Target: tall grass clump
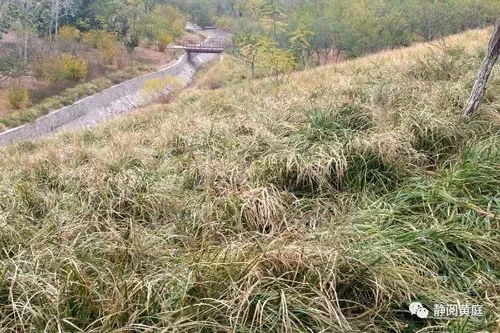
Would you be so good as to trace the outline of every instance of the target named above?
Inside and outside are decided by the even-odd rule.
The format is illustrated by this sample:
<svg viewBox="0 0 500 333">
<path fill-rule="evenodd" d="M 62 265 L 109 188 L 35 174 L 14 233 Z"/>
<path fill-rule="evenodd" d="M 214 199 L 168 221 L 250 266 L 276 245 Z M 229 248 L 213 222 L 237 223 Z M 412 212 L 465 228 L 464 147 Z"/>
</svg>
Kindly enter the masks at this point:
<svg viewBox="0 0 500 333">
<path fill-rule="evenodd" d="M 433 330 L 456 332 L 496 332 L 500 324 L 499 199 L 500 177 L 498 90 L 494 82 L 478 117 L 466 122 L 460 119 L 461 107 L 480 62 L 478 50 L 487 44 L 488 31 L 478 30 L 445 39 L 448 50 L 437 58 L 428 43 L 293 74 L 280 88 L 267 78 L 256 79 L 247 84 L 212 86 L 213 71 L 200 75 L 201 89 L 193 89 L 168 104 L 159 104 L 93 128 L 2 148 L 0 165 L 0 328 L 5 331 L 162 332 L 422 332 Z M 434 318 L 432 311 L 435 303 L 484 305 L 484 316 L 471 318 Z M 407 306 L 417 300 L 430 310 L 431 316 L 423 320 L 411 315 Z"/>
</svg>

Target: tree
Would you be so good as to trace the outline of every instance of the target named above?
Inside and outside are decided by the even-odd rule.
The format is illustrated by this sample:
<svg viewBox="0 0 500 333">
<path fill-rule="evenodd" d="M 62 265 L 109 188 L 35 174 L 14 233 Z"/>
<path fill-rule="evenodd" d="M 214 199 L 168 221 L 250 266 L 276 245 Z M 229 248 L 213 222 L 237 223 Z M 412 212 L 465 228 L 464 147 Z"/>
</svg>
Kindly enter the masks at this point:
<svg viewBox="0 0 500 333">
<path fill-rule="evenodd" d="M 320 66 L 322 63 L 322 55 L 326 60 L 330 53 L 337 49 L 337 55 L 340 53 L 341 49 L 340 39 L 341 29 L 339 20 L 336 19 L 334 15 L 341 14 L 340 7 L 335 7 L 335 12 L 332 12 L 328 6 L 320 5 L 314 9 L 314 17 L 311 25 L 312 31 L 311 42 L 311 46 L 317 56 L 317 61 Z"/>
<path fill-rule="evenodd" d="M 303 63 L 306 68 L 308 67 L 308 60 L 311 55 L 311 46 L 310 39 L 313 33 L 305 24 L 301 22 L 294 31 L 291 32 L 290 37 L 291 48 L 295 51 L 302 60 Z"/>
<path fill-rule="evenodd" d="M 81 35 L 80 31 L 76 28 L 72 26 L 66 25 L 59 28 L 58 34 L 56 36 L 56 40 L 59 48 L 65 52 L 69 52 L 74 54 L 78 48 Z"/>
<path fill-rule="evenodd" d="M 13 1 L 11 0 L 8 13 L 10 26 L 17 34 L 19 49 L 19 57 L 24 59 L 27 64 L 28 60 L 28 50 L 30 37 L 39 30 L 40 24 L 46 9 L 45 3 L 41 1 L 31 0 L 21 0 Z"/>
<path fill-rule="evenodd" d="M 260 41 L 258 37 L 254 35 L 248 35 L 242 36 L 240 35 L 236 42 L 236 52 L 237 56 L 250 66 L 252 78 L 255 78 L 257 57 L 258 57 L 260 49 Z"/>
<path fill-rule="evenodd" d="M 9 22 L 8 17 L 8 10 L 9 10 L 7 2 L 3 2 L 1 3 L 0 4 L 0 39 L 2 39 L 2 33 L 7 30 L 6 29 L 8 25 Z"/>
<path fill-rule="evenodd" d="M 250 35 L 239 36 L 236 43 L 236 55 L 250 66 L 251 73 L 253 79 L 256 75 L 256 71 L 259 70 L 263 73 L 272 77 L 275 81 L 279 83 L 295 69 L 296 65 L 296 60 L 292 52 L 288 50 L 279 47 L 276 41 L 267 36 L 261 35 Z"/>
<path fill-rule="evenodd" d="M 279 1 L 275 0 L 262 0 L 260 11 L 261 16 L 260 21 L 262 27 L 266 34 L 272 38 L 276 41 L 280 41 L 280 37 L 286 33 L 287 31 L 288 24 L 285 22 L 287 18 L 285 13 Z"/>
<path fill-rule="evenodd" d="M 75 6 L 75 0 L 46 0 L 50 9 L 50 16 L 49 35 L 55 34 L 56 35 L 58 34 L 60 22 L 63 18 L 71 14 Z"/>
<path fill-rule="evenodd" d="M 257 57 L 257 66 L 267 75 L 273 80 L 275 84 L 279 84 L 291 74 L 297 65 L 295 57 L 291 51 L 279 47 L 279 46 L 275 41 L 267 37 L 261 37 L 258 44 L 259 50 Z"/>
<path fill-rule="evenodd" d="M 486 86 L 494 66 L 500 55 L 500 19 L 498 19 L 493 32 L 492 38 L 491 38 L 486 56 L 480 69 L 467 105 L 462 116 L 468 118 L 474 115 L 479 108 L 486 90 Z"/>
<path fill-rule="evenodd" d="M 184 30 L 186 22 L 184 16 L 177 8 L 167 5 L 162 5 L 157 7 L 140 21 L 137 26 L 137 32 L 140 36 L 149 40 L 154 43 L 156 43 L 160 51 L 164 51 L 164 50 L 168 44 L 181 35 Z"/>
</svg>

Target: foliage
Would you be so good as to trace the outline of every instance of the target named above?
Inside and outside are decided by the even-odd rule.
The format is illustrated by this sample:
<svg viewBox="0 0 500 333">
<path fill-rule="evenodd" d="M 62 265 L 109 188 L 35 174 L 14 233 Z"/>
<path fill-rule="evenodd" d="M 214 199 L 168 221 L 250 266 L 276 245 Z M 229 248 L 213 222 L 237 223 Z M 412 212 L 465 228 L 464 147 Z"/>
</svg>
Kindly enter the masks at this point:
<svg viewBox="0 0 500 333">
<path fill-rule="evenodd" d="M 226 27 L 239 26 L 233 30 L 237 35 L 249 35 L 248 27 L 252 26 L 251 33 L 258 36 L 264 35 L 273 39 L 282 48 L 292 50 L 302 66 L 308 67 L 313 51 L 319 55 L 334 52 L 341 52 L 353 57 L 389 48 L 408 45 L 414 42 L 429 40 L 490 23 L 500 14 L 500 3 L 489 0 L 419 1 L 415 0 L 405 1 L 383 0 L 369 1 L 361 0 L 345 1 L 341 0 L 323 1 L 299 1 L 245 0 L 238 8 L 238 14 L 230 24 L 231 16 L 225 16 L 217 21 L 223 22 Z"/>
<path fill-rule="evenodd" d="M 292 72 L 296 67 L 296 59 L 292 52 L 281 48 L 273 41 L 267 38 L 262 38 L 259 43 L 259 48 L 260 50 L 257 65 L 260 70 L 266 75 L 271 77 L 277 85 L 282 83 Z"/>
<path fill-rule="evenodd" d="M 79 58 L 69 54 L 63 54 L 53 57 L 48 57 L 41 60 L 36 64 L 35 71 L 38 76 L 47 82 L 52 83 L 59 82 L 63 80 L 78 81 L 87 77 L 88 73 L 88 65 L 85 59 Z"/>
<path fill-rule="evenodd" d="M 167 2 L 163 0 L 88 0 L 84 1 L 66 0 L 26 0 L 23 7 L 19 1 L 10 1 L 0 7 L 2 26 L 9 26 L 18 32 L 24 61 L 29 61 L 29 40 L 34 33 L 51 36 L 62 28 L 73 27 L 83 31 L 104 31 L 115 34 L 116 39 L 126 45 L 129 50 L 138 45 L 138 39 L 145 39 L 164 48 L 166 35 L 176 39 L 184 27 L 186 17 L 202 26 L 219 24 L 237 34 L 249 34 L 248 27 L 252 27 L 252 34 L 271 38 L 283 49 L 291 50 L 302 66 L 307 68 L 312 62 L 312 53 L 319 56 L 334 52 L 353 57 L 385 49 L 408 45 L 413 42 L 429 40 L 472 28 L 481 27 L 490 23 L 500 14 L 500 3 L 496 0 L 456 0 L 446 1 L 414 0 L 403 1 L 395 0 L 354 0 L 350 1 L 338 0 L 298 1 L 280 0 L 171 0 Z M 105 50 L 107 61 L 116 56 L 116 46 Z"/>
<path fill-rule="evenodd" d="M 260 44 L 260 40 L 257 36 L 253 35 L 241 35 L 236 37 L 236 55 L 245 62 L 249 64 L 251 71 L 252 77 L 256 77 L 256 66 L 260 53 L 261 49 Z"/>
<path fill-rule="evenodd" d="M 174 7 L 166 5 L 162 5 L 157 7 L 140 21 L 137 26 L 137 31 L 139 35 L 157 44 L 160 51 L 163 52 L 168 44 L 181 35 L 184 30 L 186 23 L 182 13 Z"/>
<path fill-rule="evenodd" d="M 62 78 L 74 81 L 78 81 L 86 77 L 88 73 L 88 67 L 86 61 L 83 59 L 72 56 L 64 54 L 60 57 L 60 64 L 62 72 Z"/>
<path fill-rule="evenodd" d="M 230 10 L 231 6 L 229 2 L 208 0 L 171 0 L 168 2 L 174 5 L 192 18 L 193 22 L 195 22 L 201 26 L 208 26 L 213 24 L 215 17 L 217 13 L 217 9 L 222 10 Z"/>
<path fill-rule="evenodd" d="M 259 72 L 263 75 L 272 77 L 276 83 L 280 83 L 285 78 L 296 68 L 296 59 L 291 51 L 281 48 L 274 40 L 267 36 L 243 35 L 239 34 L 236 38 L 236 45 L 237 47 L 235 55 L 245 62 L 249 65 L 253 78 Z"/>
<path fill-rule="evenodd" d="M 58 35 L 56 36 L 61 39 L 67 41 L 78 41 L 81 35 L 80 31 L 76 28 L 75 27 L 66 25 L 59 28 Z"/>
<path fill-rule="evenodd" d="M 7 89 L 7 100 L 9 104 L 12 109 L 20 109 L 27 106 L 29 102 L 29 92 L 27 88 L 23 86 L 20 82 L 17 81 L 9 85 Z"/>
<path fill-rule="evenodd" d="M 56 38 L 57 45 L 56 48 L 59 52 L 76 54 L 78 49 L 81 48 L 81 32 L 76 28 L 72 26 L 66 25 L 59 28 Z"/>
<path fill-rule="evenodd" d="M 129 52 L 132 52 L 139 44 L 140 40 L 138 36 L 134 34 L 134 35 L 129 36 L 125 43 L 125 46 Z"/>
<path fill-rule="evenodd" d="M 171 35 L 167 34 L 165 34 L 163 35 L 158 37 L 157 44 L 158 48 L 160 52 L 164 52 L 169 44 L 171 44 L 174 40 L 174 39 Z"/>
<path fill-rule="evenodd" d="M 12 54 L 8 54 L 0 57 L 0 73 L 6 74 L 12 77 L 15 77 L 20 75 L 26 72 L 27 71 L 27 67 L 25 63 L 17 56 Z"/>
<path fill-rule="evenodd" d="M 310 57 L 310 53 L 312 49 L 312 45 L 310 40 L 314 33 L 307 27 L 305 23 L 301 22 L 290 34 L 290 40 L 291 48 L 307 67 L 307 63 Z"/>
<path fill-rule="evenodd" d="M 92 47 L 97 49 L 105 62 L 110 65 L 115 63 L 121 51 L 121 47 L 119 42 L 115 33 L 112 33 L 100 30 L 93 30 L 86 32 L 83 36 L 83 41 L 87 46 Z"/>
</svg>

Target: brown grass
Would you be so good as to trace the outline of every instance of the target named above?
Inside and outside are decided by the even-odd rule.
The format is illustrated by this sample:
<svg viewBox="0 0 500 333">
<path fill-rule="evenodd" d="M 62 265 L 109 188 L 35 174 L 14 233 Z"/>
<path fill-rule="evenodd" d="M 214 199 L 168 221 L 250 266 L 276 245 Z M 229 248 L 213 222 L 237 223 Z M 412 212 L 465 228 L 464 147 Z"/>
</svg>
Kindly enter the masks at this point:
<svg viewBox="0 0 500 333">
<path fill-rule="evenodd" d="M 467 123 L 459 117 L 488 37 L 488 30 L 477 30 L 448 38 L 444 44 L 424 44 L 295 74 L 279 88 L 266 79 L 246 82 L 211 91 L 193 90 L 174 103 L 147 108 L 130 116 L 113 120 L 95 129 L 62 134 L 54 138 L 2 148 L 0 183 L 0 327 L 15 331 L 57 331 L 282 332 L 423 332 L 432 328 L 454 332 L 495 331 L 499 324 L 500 298 L 498 253 L 500 249 L 498 188 L 500 184 L 499 117 L 500 104 L 496 74 L 480 116 Z M 437 319 L 419 320 L 408 313 L 409 302 L 417 300 L 432 310 L 433 303 L 483 304 L 488 311 L 483 318 L 443 320 Z"/>
</svg>

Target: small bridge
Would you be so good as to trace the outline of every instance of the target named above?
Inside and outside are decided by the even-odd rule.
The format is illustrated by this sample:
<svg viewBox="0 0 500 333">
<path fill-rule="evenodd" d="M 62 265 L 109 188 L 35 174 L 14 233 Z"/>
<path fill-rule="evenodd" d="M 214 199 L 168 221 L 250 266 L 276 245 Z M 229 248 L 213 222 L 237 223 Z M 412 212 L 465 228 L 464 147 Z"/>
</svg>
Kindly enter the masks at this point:
<svg viewBox="0 0 500 333">
<path fill-rule="evenodd" d="M 226 40 L 223 38 L 209 38 L 199 43 L 183 42 L 182 45 L 174 46 L 168 48 L 173 49 L 180 49 L 184 50 L 188 53 L 220 53 L 224 52 L 226 45 Z"/>
</svg>

